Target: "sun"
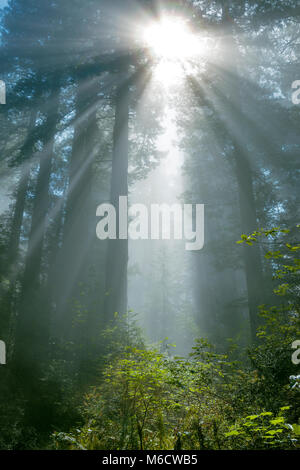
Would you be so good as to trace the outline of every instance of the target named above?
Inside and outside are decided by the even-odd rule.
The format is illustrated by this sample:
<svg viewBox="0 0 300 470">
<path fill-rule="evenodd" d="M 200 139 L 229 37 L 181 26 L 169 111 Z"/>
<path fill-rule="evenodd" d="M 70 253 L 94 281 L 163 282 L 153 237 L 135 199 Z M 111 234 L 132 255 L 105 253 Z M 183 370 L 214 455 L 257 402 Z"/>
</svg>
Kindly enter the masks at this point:
<svg viewBox="0 0 300 470">
<path fill-rule="evenodd" d="M 165 17 L 149 25 L 144 29 L 144 40 L 146 45 L 150 50 L 153 55 L 162 60 L 175 61 L 183 61 L 193 57 L 199 52 L 199 42 L 196 35 L 190 30 L 185 20 L 175 17 Z"/>
</svg>

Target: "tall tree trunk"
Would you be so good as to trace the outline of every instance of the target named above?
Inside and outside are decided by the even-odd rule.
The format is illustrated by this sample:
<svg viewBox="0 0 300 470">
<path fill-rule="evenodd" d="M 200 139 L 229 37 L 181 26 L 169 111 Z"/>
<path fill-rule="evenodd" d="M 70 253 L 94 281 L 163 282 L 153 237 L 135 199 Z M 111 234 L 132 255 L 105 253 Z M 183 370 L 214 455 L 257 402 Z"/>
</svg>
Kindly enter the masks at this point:
<svg viewBox="0 0 300 470">
<path fill-rule="evenodd" d="M 61 339 L 68 340 L 73 336 L 72 327 L 75 313 L 74 302 L 80 299 L 80 292 L 82 288 L 82 283 L 87 281 L 91 245 L 94 232 L 91 228 L 91 213 L 95 219 L 95 209 L 91 204 L 91 189 L 93 177 L 93 166 L 97 152 L 96 138 L 97 134 L 96 109 L 94 107 L 96 92 L 95 87 L 86 89 L 82 83 L 78 89 L 76 109 L 76 117 L 73 146 L 69 169 L 69 183 L 68 187 L 62 247 L 57 265 L 59 265 L 57 293 L 57 321 L 60 326 Z"/>
<path fill-rule="evenodd" d="M 9 233 L 9 242 L 7 252 L 6 271 L 9 284 L 8 290 L 1 301 L 2 308 L 2 312 L 7 312 L 4 320 L 8 337 L 6 338 L 8 343 L 10 342 L 9 333 L 12 329 L 12 325 L 14 320 L 13 316 L 13 312 L 16 294 L 16 281 L 18 273 L 18 258 L 21 233 L 24 211 L 30 176 L 30 167 L 29 160 L 34 148 L 34 142 L 31 135 L 35 125 L 37 112 L 33 109 L 30 114 L 29 125 L 28 129 L 29 133 L 25 143 L 22 148 L 21 152 L 25 160 L 24 168 L 21 173 L 16 192 L 16 198 Z"/>
<path fill-rule="evenodd" d="M 241 227 L 242 233 L 249 234 L 257 229 L 258 224 L 254 191 L 253 184 L 253 171 L 250 159 L 250 155 L 247 149 L 247 121 L 243 116 L 243 96 L 240 83 L 241 75 L 239 72 L 240 57 L 237 45 L 234 38 L 233 22 L 230 16 L 228 6 L 223 2 L 224 48 L 224 57 L 227 62 L 226 66 L 231 68 L 231 73 L 227 75 L 227 86 L 223 102 L 225 113 L 223 119 L 227 119 L 229 123 L 227 127 L 234 147 L 233 152 L 239 196 Z M 247 288 L 248 294 L 248 302 L 250 325 L 250 329 L 252 341 L 256 341 L 256 331 L 258 324 L 258 309 L 263 297 L 263 275 L 261 258 L 259 247 L 255 245 L 251 247 L 247 246 L 244 247 L 244 258 Z M 239 109 L 235 108 L 236 96 L 240 97 Z"/>
<path fill-rule="evenodd" d="M 35 140 L 31 138 L 31 135 L 36 123 L 37 112 L 34 108 L 30 113 L 29 126 L 29 134 L 23 147 L 21 153 L 25 155 L 24 162 L 25 160 L 23 172 L 22 169 L 17 190 L 16 199 L 10 232 L 10 240 L 8 250 L 8 270 L 15 264 L 17 258 L 22 224 L 26 198 L 30 176 L 30 165 L 29 160 L 34 148 Z"/>
<path fill-rule="evenodd" d="M 25 167 L 23 171 L 20 176 L 17 191 L 16 198 L 10 232 L 10 240 L 8 250 L 8 268 L 9 270 L 14 267 L 17 259 L 20 239 L 23 216 L 25 205 L 30 175 L 30 166 L 26 163 Z"/>
<path fill-rule="evenodd" d="M 124 196 L 128 197 L 128 156 L 129 146 L 128 142 L 129 134 L 129 83 L 127 81 L 118 89 L 116 97 L 115 120 L 113 139 L 113 154 L 112 167 L 111 190 L 111 204 L 115 206 L 117 217 L 117 240 L 109 240 L 108 245 L 106 280 L 105 323 L 111 321 L 115 312 L 121 315 L 125 314 L 127 310 L 127 277 L 128 255 L 128 239 L 119 239 L 119 197 Z"/>
<path fill-rule="evenodd" d="M 39 428 L 43 428 L 42 407 L 42 400 L 40 390 L 41 384 L 40 379 L 44 362 L 47 357 L 49 336 L 49 319 L 46 314 L 48 310 L 43 305 L 41 294 L 41 272 L 43 245 L 49 206 L 49 186 L 51 174 L 53 150 L 57 126 L 59 119 L 58 111 L 59 101 L 59 95 L 57 92 L 51 99 L 51 105 L 46 123 L 44 148 L 41 153 L 39 171 L 37 180 L 28 246 L 19 305 L 16 329 L 14 363 L 13 361 L 14 372 L 17 382 L 17 387 L 21 387 L 27 402 L 25 417 L 25 423 L 33 425 Z"/>
<path fill-rule="evenodd" d="M 239 194 L 241 226 L 242 232 L 245 234 L 253 233 L 258 227 L 258 222 L 256 213 L 255 200 L 253 185 L 252 169 L 248 159 L 244 152 L 243 148 L 239 145 L 235 143 L 235 160 L 236 172 Z M 248 296 L 248 302 L 250 326 L 252 341 L 256 341 L 256 332 L 258 325 L 258 309 L 263 300 L 263 275 L 261 257 L 259 247 L 255 245 L 251 246 L 243 246 L 244 254 L 244 258 Z"/>
</svg>

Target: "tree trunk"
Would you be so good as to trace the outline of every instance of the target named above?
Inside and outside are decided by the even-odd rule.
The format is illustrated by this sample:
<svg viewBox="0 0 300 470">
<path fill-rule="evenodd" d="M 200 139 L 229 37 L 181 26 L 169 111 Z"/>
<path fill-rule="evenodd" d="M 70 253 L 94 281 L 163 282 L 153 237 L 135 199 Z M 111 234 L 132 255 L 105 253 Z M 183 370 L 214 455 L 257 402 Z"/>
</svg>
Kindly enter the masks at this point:
<svg viewBox="0 0 300 470">
<path fill-rule="evenodd" d="M 249 153 L 247 149 L 247 121 L 243 116 L 243 96 L 240 90 L 240 86 L 239 63 L 239 53 L 236 43 L 234 39 L 233 22 L 229 14 L 228 7 L 223 2 L 223 21 L 225 38 L 224 41 L 225 49 L 224 56 L 231 73 L 226 76 L 224 83 L 228 83 L 223 100 L 223 104 L 225 113 L 223 119 L 228 120 L 228 125 L 225 124 L 229 132 L 234 147 L 233 152 L 236 173 L 241 219 L 241 229 L 243 233 L 250 234 L 258 228 L 258 224 L 253 183 L 253 172 Z M 263 298 L 263 274 L 259 246 L 244 246 L 244 258 L 248 298 L 250 329 L 252 341 L 256 341 L 256 331 L 258 324 L 258 308 Z M 238 110 L 235 106 L 237 95 L 240 98 Z"/>
<path fill-rule="evenodd" d="M 49 319 L 47 315 L 48 309 L 44 307 L 41 295 L 41 272 L 43 245 L 49 206 L 49 186 L 51 174 L 52 159 L 56 130 L 59 118 L 58 111 L 59 97 L 57 93 L 52 99 L 46 126 L 46 136 L 43 149 L 40 158 L 40 164 L 36 187 L 29 240 L 19 305 L 15 341 L 15 352 L 13 366 L 18 388 L 22 388 L 27 404 L 24 420 L 26 424 L 30 424 L 41 429 L 44 425 L 42 415 L 41 383 L 40 379 L 44 362 L 48 352 L 49 330 Z"/>
<path fill-rule="evenodd" d="M 106 280 L 105 322 L 106 323 L 113 319 L 116 312 L 121 315 L 125 314 L 127 310 L 127 276 L 128 254 L 128 239 L 118 239 L 119 227 L 119 197 L 124 196 L 128 197 L 128 163 L 129 113 L 129 88 L 128 81 L 121 86 L 117 92 L 115 114 L 115 122 L 113 138 L 113 156 L 112 167 L 111 190 L 111 204 L 113 204 L 116 210 L 117 220 L 117 240 L 109 240 L 108 245 Z"/>
<path fill-rule="evenodd" d="M 6 313 L 4 321 L 5 326 L 4 330 L 7 331 L 7 343 L 10 343 L 9 333 L 12 329 L 14 320 L 13 316 L 13 312 L 16 294 L 16 281 L 18 274 L 18 262 L 19 248 L 24 211 L 30 176 L 30 165 L 28 161 L 33 150 L 34 144 L 30 138 L 27 138 L 22 150 L 22 154 L 25 153 L 25 163 L 23 171 L 21 169 L 21 173 L 16 192 L 16 200 L 10 227 L 10 234 L 7 255 L 6 268 L 7 278 L 9 282 L 9 287 L 1 302 L 2 307 L 2 311 Z M 34 128 L 37 114 L 35 110 L 33 110 L 30 115 L 29 126 L 29 136 Z"/>
<path fill-rule="evenodd" d="M 63 235 L 62 249 L 59 254 L 58 266 L 57 305 L 57 321 L 60 326 L 60 335 L 63 340 L 69 339 L 73 336 L 72 327 L 74 316 L 74 301 L 81 299 L 79 293 L 82 289 L 82 284 L 87 282 L 89 263 L 88 262 L 93 235 L 95 231 L 91 230 L 91 213 L 95 219 L 96 208 L 91 206 L 91 189 L 93 177 L 93 166 L 97 151 L 96 139 L 97 133 L 96 111 L 93 107 L 96 94 L 95 88 L 85 89 L 81 83 L 78 89 L 76 109 L 76 118 L 72 153 L 69 170 L 69 178 Z"/>
<path fill-rule="evenodd" d="M 242 147 L 237 144 L 235 146 L 235 159 L 236 171 L 239 194 L 240 213 L 241 223 L 241 229 L 244 234 L 252 234 L 258 227 L 258 223 L 256 213 L 252 171 L 247 155 L 244 155 Z M 258 245 L 249 246 L 245 245 L 243 248 L 244 252 L 244 258 L 248 296 L 248 302 L 250 326 L 252 341 L 256 341 L 256 332 L 258 325 L 258 306 L 262 303 L 263 295 L 262 296 L 263 282 L 262 265 L 260 251 Z"/>
</svg>

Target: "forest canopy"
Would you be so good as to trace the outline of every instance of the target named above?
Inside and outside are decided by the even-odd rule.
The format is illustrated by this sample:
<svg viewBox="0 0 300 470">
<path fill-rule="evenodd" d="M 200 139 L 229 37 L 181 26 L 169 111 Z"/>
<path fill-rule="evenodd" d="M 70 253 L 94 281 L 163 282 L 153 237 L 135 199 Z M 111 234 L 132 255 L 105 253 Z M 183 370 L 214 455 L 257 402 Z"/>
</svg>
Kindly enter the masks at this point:
<svg viewBox="0 0 300 470">
<path fill-rule="evenodd" d="M 0 151 L 0 423 L 0 450 L 224 450 L 299 449 L 300 427 L 299 223 L 300 81 L 300 8 L 297 0 L 177 0 L 11 0 L 0 2 Z"/>
</svg>

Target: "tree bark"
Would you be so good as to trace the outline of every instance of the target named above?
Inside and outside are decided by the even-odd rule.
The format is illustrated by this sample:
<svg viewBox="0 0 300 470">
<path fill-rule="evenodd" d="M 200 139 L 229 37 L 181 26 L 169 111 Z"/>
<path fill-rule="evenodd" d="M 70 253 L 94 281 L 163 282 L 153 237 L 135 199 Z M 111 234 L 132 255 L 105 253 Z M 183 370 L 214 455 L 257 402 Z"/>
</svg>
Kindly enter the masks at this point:
<svg viewBox="0 0 300 470">
<path fill-rule="evenodd" d="M 234 151 L 237 181 L 238 184 L 241 226 L 243 234 L 252 234 L 258 227 L 258 222 L 256 212 L 254 191 L 253 188 L 253 181 L 252 170 L 247 155 L 245 155 L 242 147 L 236 144 Z M 263 300 L 263 275 L 261 257 L 258 245 L 249 246 L 245 245 L 243 248 L 244 252 L 244 258 L 248 298 L 248 302 L 250 326 L 251 338 L 254 343 L 256 340 L 256 335 L 258 324 L 258 309 Z"/>
<path fill-rule="evenodd" d="M 29 161 L 30 155 L 33 151 L 34 143 L 31 138 L 28 137 L 22 149 L 22 154 L 25 154 L 25 166 L 21 173 L 16 192 L 16 198 L 9 233 L 10 234 L 7 252 L 7 257 L 5 270 L 9 283 L 9 287 L 1 302 L 3 312 L 5 312 L 7 316 L 3 319 L 5 326 L 4 330 L 5 330 L 7 337 L 7 342 L 10 343 L 9 333 L 12 329 L 13 319 L 13 312 L 16 295 L 16 281 L 18 274 L 18 263 L 20 239 L 27 193 L 30 177 L 30 166 Z M 32 110 L 30 114 L 29 125 L 29 135 L 30 135 L 35 126 L 36 118 L 36 110 Z"/>
<path fill-rule="evenodd" d="M 42 417 L 42 411 L 41 384 L 40 379 L 44 362 L 48 353 L 49 329 L 49 319 L 47 315 L 48 309 L 44 308 L 41 295 L 41 274 L 43 247 L 49 206 L 49 187 L 56 130 L 59 119 L 58 109 L 59 103 L 59 96 L 56 92 L 51 98 L 51 104 L 46 124 L 44 148 L 41 153 L 39 170 L 35 192 L 30 232 L 18 312 L 15 340 L 15 351 L 13 363 L 14 375 L 18 389 L 21 389 L 27 402 L 24 419 L 25 423 L 41 429 L 44 425 Z"/>
<path fill-rule="evenodd" d="M 63 340 L 70 339 L 72 335 L 72 326 L 74 318 L 74 301 L 79 299 L 80 284 L 86 282 L 89 264 L 88 259 L 92 240 L 91 221 L 91 212 L 95 216 L 91 202 L 91 190 L 93 175 L 93 166 L 97 151 L 96 140 L 97 132 L 96 109 L 93 109 L 96 92 L 94 88 L 87 89 L 80 83 L 78 89 L 76 108 L 76 120 L 75 124 L 73 146 L 69 169 L 69 178 L 63 235 L 62 247 L 59 254 L 57 278 L 59 282 L 57 286 L 57 319 L 60 329 L 60 335 Z"/>
<path fill-rule="evenodd" d="M 247 125 L 246 121 L 243 117 L 242 94 L 240 90 L 239 59 L 239 55 L 236 43 L 234 39 L 233 22 L 229 14 L 228 7 L 223 1 L 223 22 L 225 35 L 224 44 L 224 56 L 227 61 L 227 67 L 231 67 L 231 73 L 227 81 L 228 84 L 223 102 L 225 115 L 222 119 L 227 119 L 230 125 L 226 125 L 233 144 L 233 153 L 238 189 L 238 193 L 240 209 L 241 229 L 243 233 L 250 234 L 258 228 L 258 224 L 254 191 L 253 184 L 253 172 L 249 153 L 247 150 Z M 258 324 L 258 309 L 263 297 L 263 276 L 262 265 L 259 246 L 244 246 L 244 260 L 246 277 L 250 326 L 250 330 L 252 341 L 256 341 L 256 331 Z M 240 109 L 236 109 L 234 104 L 236 95 L 240 96 Z"/>
<path fill-rule="evenodd" d="M 115 120 L 113 139 L 113 155 L 112 166 L 111 189 L 111 204 L 116 208 L 117 222 L 117 240 L 109 240 L 108 245 L 106 280 L 105 322 L 106 323 L 113 319 L 116 312 L 120 315 L 124 315 L 127 310 L 127 277 L 128 255 L 128 239 L 118 239 L 119 225 L 119 197 L 124 196 L 128 197 L 128 158 L 129 146 L 128 142 L 129 134 L 129 84 L 126 82 L 118 89 L 116 97 Z"/>
</svg>

